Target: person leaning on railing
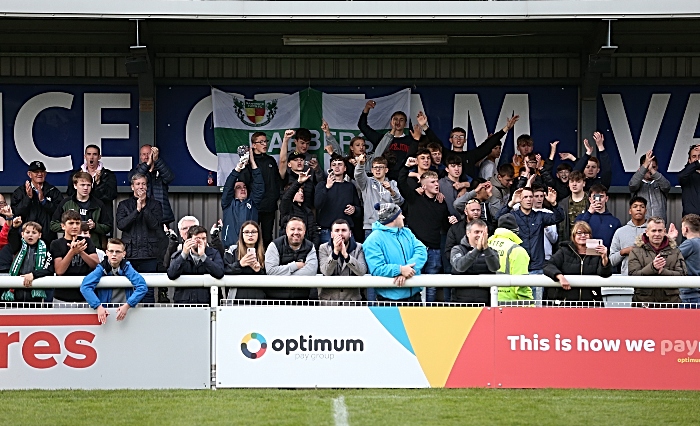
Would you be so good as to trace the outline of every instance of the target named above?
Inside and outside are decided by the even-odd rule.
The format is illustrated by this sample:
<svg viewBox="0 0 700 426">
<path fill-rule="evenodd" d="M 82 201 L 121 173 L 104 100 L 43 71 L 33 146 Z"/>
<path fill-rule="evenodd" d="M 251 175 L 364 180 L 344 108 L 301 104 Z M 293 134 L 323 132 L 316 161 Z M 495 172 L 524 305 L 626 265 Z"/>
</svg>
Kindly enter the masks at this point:
<svg viewBox="0 0 700 426">
<path fill-rule="evenodd" d="M 237 244 L 232 245 L 227 248 L 224 254 L 224 270 L 226 275 L 266 275 L 265 266 L 265 248 L 263 244 L 263 237 L 260 225 L 254 221 L 245 221 L 241 227 L 240 232 L 238 232 L 238 240 Z M 228 294 L 228 299 L 266 299 L 266 295 L 263 289 L 257 288 L 230 288 Z"/>
<path fill-rule="evenodd" d="M 601 289 L 589 287 L 583 288 L 572 288 L 565 275 L 596 275 L 606 278 L 612 276 L 612 268 L 607 255 L 607 248 L 603 245 L 598 245 L 595 249 L 595 254 L 587 254 L 586 240 L 592 238 L 590 226 L 586 222 L 577 221 L 572 228 L 571 235 L 571 241 L 565 241 L 561 243 L 559 249 L 544 266 L 544 274 L 553 280 L 561 283 L 561 288 L 553 287 L 548 289 L 548 299 L 562 301 L 602 301 Z"/>
</svg>

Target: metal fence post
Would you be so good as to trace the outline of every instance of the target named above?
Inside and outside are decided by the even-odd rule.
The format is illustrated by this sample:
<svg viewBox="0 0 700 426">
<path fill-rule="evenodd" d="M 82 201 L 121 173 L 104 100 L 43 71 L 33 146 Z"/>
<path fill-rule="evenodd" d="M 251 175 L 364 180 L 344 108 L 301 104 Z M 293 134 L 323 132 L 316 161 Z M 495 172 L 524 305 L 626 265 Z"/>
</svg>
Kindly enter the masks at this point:
<svg viewBox="0 0 700 426">
<path fill-rule="evenodd" d="M 217 365 L 216 358 L 216 334 L 217 328 L 216 323 L 216 319 L 218 307 L 218 298 L 219 288 L 213 285 L 210 289 L 210 337 L 211 346 L 210 350 L 211 368 L 211 389 L 216 390 L 217 379 L 216 366 Z"/>
<path fill-rule="evenodd" d="M 496 286 L 491 286 L 490 289 L 490 302 L 491 300 L 490 306 L 493 307 L 498 307 L 498 287 Z"/>
</svg>

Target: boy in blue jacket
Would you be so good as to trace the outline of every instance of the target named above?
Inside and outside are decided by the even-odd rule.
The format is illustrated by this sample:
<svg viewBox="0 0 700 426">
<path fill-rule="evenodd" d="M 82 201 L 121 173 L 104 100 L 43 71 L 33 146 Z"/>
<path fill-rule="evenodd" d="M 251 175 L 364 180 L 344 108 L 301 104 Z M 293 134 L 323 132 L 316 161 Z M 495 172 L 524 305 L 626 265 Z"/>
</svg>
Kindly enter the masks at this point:
<svg viewBox="0 0 700 426">
<path fill-rule="evenodd" d="M 427 260 L 427 250 L 425 245 L 417 239 L 410 229 L 404 227 L 402 211 L 396 204 L 390 203 L 381 204 L 377 203 L 374 208 L 379 211 L 378 221 L 374 223 L 372 228 L 373 232 L 368 236 L 363 245 L 366 262 L 372 276 L 394 277 L 395 288 L 376 288 L 376 301 L 421 302 L 421 287 L 404 287 L 406 280 L 420 273 Z"/>
<path fill-rule="evenodd" d="M 125 259 L 126 251 L 125 245 L 120 239 L 110 238 L 107 244 L 106 255 L 102 262 L 98 264 L 94 270 L 84 278 L 80 288 L 81 293 L 92 309 L 96 309 L 99 322 L 104 324 L 109 314 L 102 304 L 107 303 L 123 303 L 117 310 L 117 321 L 124 320 L 130 307 L 135 307 L 144 297 L 148 289 L 147 285 L 143 277 L 131 266 L 130 262 Z M 135 289 L 124 288 L 108 289 L 104 288 L 96 289 L 97 285 L 102 277 L 111 275 L 116 276 L 125 276 L 133 285 Z"/>
</svg>

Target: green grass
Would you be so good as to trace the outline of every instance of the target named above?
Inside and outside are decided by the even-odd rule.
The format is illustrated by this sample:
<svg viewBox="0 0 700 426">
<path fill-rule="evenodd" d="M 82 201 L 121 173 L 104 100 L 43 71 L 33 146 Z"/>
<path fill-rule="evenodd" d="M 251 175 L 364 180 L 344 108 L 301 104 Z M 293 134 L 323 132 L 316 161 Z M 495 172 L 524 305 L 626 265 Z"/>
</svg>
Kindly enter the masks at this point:
<svg viewBox="0 0 700 426">
<path fill-rule="evenodd" d="M 43 425 L 124 425 L 173 424 L 193 425 L 208 424 L 243 424 L 248 425 L 285 424 L 334 425 L 333 399 L 344 395 L 350 425 L 371 425 L 436 424 L 440 425 L 489 424 L 634 424 L 696 424 L 700 418 L 700 392 L 672 391 L 530 390 L 446 389 L 403 390 L 242 390 L 185 391 L 0 391 L 1 414 L 0 425 L 38 424 Z"/>
</svg>

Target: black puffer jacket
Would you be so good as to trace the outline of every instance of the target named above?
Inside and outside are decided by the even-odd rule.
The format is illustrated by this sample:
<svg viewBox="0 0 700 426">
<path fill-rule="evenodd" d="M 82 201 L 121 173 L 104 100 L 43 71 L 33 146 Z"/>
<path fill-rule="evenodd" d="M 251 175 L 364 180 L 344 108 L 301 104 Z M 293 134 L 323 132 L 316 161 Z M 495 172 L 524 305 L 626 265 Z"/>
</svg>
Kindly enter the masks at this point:
<svg viewBox="0 0 700 426">
<path fill-rule="evenodd" d="M 139 212 L 136 207 L 136 198 L 132 196 L 118 204 L 116 216 L 117 224 L 117 228 L 123 232 L 122 236 L 122 240 L 126 245 L 126 255 L 127 259 L 146 259 L 159 257 L 164 254 L 159 252 L 159 241 L 161 237 L 158 233 L 163 233 L 162 226 L 162 206 L 158 201 L 152 198 L 147 198 L 145 207 Z"/>
<path fill-rule="evenodd" d="M 556 275 L 561 274 L 566 275 L 597 275 L 606 278 L 612 276 L 612 269 L 610 261 L 605 267 L 602 264 L 601 256 L 579 255 L 575 245 L 570 241 L 565 241 L 560 244 L 559 249 L 544 266 L 544 274 L 553 280 L 558 281 Z M 566 290 L 560 287 L 550 287 L 548 290 L 548 298 L 552 300 L 573 301 L 602 301 L 601 290 L 599 287 L 573 288 Z"/>
</svg>

